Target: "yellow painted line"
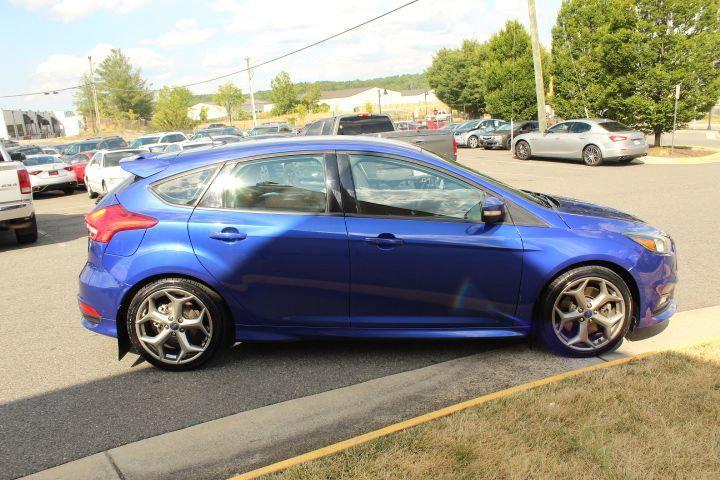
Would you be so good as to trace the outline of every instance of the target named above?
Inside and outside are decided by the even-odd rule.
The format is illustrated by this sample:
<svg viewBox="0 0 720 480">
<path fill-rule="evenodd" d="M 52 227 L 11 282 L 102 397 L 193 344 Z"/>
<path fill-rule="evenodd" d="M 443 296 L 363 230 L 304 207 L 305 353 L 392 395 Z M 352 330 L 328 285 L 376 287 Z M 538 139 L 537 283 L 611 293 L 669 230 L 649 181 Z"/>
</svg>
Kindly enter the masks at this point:
<svg viewBox="0 0 720 480">
<path fill-rule="evenodd" d="M 441 418 L 497 399 L 557 382 L 586 373 L 628 363 L 655 355 L 664 351 L 681 349 L 693 345 L 720 340 L 720 336 L 675 346 L 665 349 L 646 352 L 566 372 L 498 391 L 456 404 L 366 433 L 334 444 L 232 477 L 228 480 L 248 480 L 257 478 L 261 476 L 279 472 L 290 467 L 337 453 L 378 438 L 385 436 Z"/>
</svg>

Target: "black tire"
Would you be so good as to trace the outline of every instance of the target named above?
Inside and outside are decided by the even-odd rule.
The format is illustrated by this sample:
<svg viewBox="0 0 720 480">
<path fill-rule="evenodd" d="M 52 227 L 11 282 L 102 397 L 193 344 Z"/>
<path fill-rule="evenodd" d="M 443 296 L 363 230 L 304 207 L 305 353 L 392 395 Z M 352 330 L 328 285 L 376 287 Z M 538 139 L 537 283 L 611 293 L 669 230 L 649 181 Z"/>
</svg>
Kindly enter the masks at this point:
<svg viewBox="0 0 720 480">
<path fill-rule="evenodd" d="M 603 157 L 600 148 L 595 145 L 591 144 L 586 146 L 583 150 L 582 155 L 582 159 L 586 166 L 600 166 L 603 162 Z"/>
<path fill-rule="evenodd" d="M 467 144 L 469 148 L 477 148 L 479 145 L 479 138 L 473 135 L 468 138 Z"/>
<path fill-rule="evenodd" d="M 75 187 L 70 187 L 63 189 L 63 193 L 66 195 L 70 195 L 74 194 L 75 190 Z"/>
<path fill-rule="evenodd" d="M 94 199 L 97 198 L 98 194 L 92 190 L 92 189 L 86 179 L 85 183 L 87 194 L 90 199 Z"/>
<path fill-rule="evenodd" d="M 185 371 L 195 369 L 209 361 L 226 342 L 225 337 L 231 334 L 229 327 L 229 320 L 223 300 L 218 294 L 199 282 L 183 278 L 165 278 L 154 281 L 143 287 L 135 294 L 126 313 L 125 324 L 128 337 L 136 350 L 146 361 L 161 369 L 172 371 Z M 148 353 L 138 337 L 135 326 L 136 317 L 140 308 L 147 297 L 164 289 L 181 290 L 196 296 L 204 305 L 209 315 L 213 334 L 204 352 L 196 354 L 188 363 L 176 364 L 161 360 Z"/>
<path fill-rule="evenodd" d="M 562 356 L 575 357 L 590 357 L 600 355 L 616 349 L 622 342 L 629 330 L 634 313 L 633 297 L 629 288 L 623 279 L 615 272 L 605 267 L 597 266 L 583 266 L 568 271 L 555 278 L 542 294 L 539 304 L 536 331 L 540 340 L 551 351 Z M 598 278 L 606 280 L 616 286 L 624 301 L 626 307 L 622 324 L 618 326 L 611 340 L 601 347 L 590 350 L 580 351 L 572 348 L 561 341 L 553 326 L 553 313 L 556 300 L 566 287 L 584 278 Z M 588 320 L 589 325 L 593 322 Z"/>
<path fill-rule="evenodd" d="M 519 159 L 523 160 L 527 160 L 531 158 L 531 150 L 530 146 L 528 142 L 524 140 L 519 140 L 515 145 L 515 156 Z"/>
<path fill-rule="evenodd" d="M 15 234 L 16 240 L 18 244 L 28 244 L 35 243 L 38 239 L 38 232 L 36 218 L 34 213 L 31 218 L 31 223 L 29 226 L 22 229 L 16 229 Z"/>
<path fill-rule="evenodd" d="M 508 137 L 505 142 L 503 146 L 505 150 L 511 150 L 511 139 L 512 138 Z"/>
</svg>

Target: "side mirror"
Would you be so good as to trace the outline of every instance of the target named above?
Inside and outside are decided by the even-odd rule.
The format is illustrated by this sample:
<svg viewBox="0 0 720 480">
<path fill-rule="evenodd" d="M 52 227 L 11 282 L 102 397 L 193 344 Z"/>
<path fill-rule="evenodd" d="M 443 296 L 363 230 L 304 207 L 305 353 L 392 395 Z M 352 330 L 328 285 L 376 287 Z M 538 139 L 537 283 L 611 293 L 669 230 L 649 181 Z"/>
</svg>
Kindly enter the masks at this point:
<svg viewBox="0 0 720 480">
<path fill-rule="evenodd" d="M 12 161 L 22 161 L 26 159 L 26 155 L 20 152 L 13 152 L 15 153 L 10 153 L 10 157 Z"/>
<path fill-rule="evenodd" d="M 505 216 L 505 201 L 497 197 L 487 197 L 483 203 L 481 217 L 482 223 L 491 224 L 502 222 Z"/>
</svg>

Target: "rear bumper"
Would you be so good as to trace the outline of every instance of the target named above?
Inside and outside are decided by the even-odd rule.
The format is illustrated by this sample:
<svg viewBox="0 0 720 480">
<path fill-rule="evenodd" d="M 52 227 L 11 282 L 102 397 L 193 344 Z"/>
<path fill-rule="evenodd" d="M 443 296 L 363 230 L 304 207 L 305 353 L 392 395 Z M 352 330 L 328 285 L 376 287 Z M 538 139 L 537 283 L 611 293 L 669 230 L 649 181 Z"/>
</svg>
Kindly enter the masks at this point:
<svg viewBox="0 0 720 480">
<path fill-rule="evenodd" d="M 92 331 L 104 335 L 116 337 L 117 333 L 116 319 L 121 300 L 129 287 L 119 282 L 105 270 L 98 268 L 87 262 L 79 277 L 79 288 L 78 299 L 97 310 L 100 314 L 100 319 L 92 319 L 81 316 L 82 325 Z"/>
<path fill-rule="evenodd" d="M 13 202 L 0 204 L 0 223 L 7 227 L 13 228 L 14 223 L 15 224 L 25 223 L 23 219 L 28 219 L 34 214 L 34 209 L 32 201 L 20 201 L 18 202 Z M 17 228 L 23 228 L 21 226 Z"/>
<path fill-rule="evenodd" d="M 646 156 L 648 153 L 648 148 L 644 141 L 642 145 L 627 145 L 623 144 L 617 145 L 613 145 L 604 149 L 603 156 L 607 159 L 613 159 L 623 157 L 637 157 Z"/>
</svg>

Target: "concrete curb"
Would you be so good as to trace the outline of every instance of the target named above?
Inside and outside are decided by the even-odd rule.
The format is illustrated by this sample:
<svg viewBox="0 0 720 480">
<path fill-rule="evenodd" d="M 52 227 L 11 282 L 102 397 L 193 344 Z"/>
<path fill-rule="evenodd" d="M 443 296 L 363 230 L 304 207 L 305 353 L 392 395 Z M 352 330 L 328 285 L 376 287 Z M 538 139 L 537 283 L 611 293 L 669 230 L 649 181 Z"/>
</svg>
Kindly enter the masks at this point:
<svg viewBox="0 0 720 480">
<path fill-rule="evenodd" d="M 602 358 L 580 359 L 565 359 L 519 345 L 469 356 L 419 369 L 388 376 L 330 391 L 252 410 L 135 442 L 55 467 L 26 477 L 37 480 L 52 479 L 120 479 L 124 480 L 178 478 L 198 479 L 228 477 L 238 472 L 246 472 L 309 451 L 456 403 L 458 399 L 469 399 L 580 368 L 635 355 L 720 336 L 720 306 L 677 313 L 668 328 L 656 337 L 638 342 L 627 342 L 617 351 Z"/>
<path fill-rule="evenodd" d="M 700 147 L 690 146 L 691 149 L 713 150 L 715 153 L 698 157 L 680 158 L 675 158 L 652 156 L 641 157 L 640 159 L 643 163 L 657 165 L 684 165 L 701 164 L 716 163 L 720 162 L 720 150 L 714 149 L 707 147 Z"/>
</svg>

